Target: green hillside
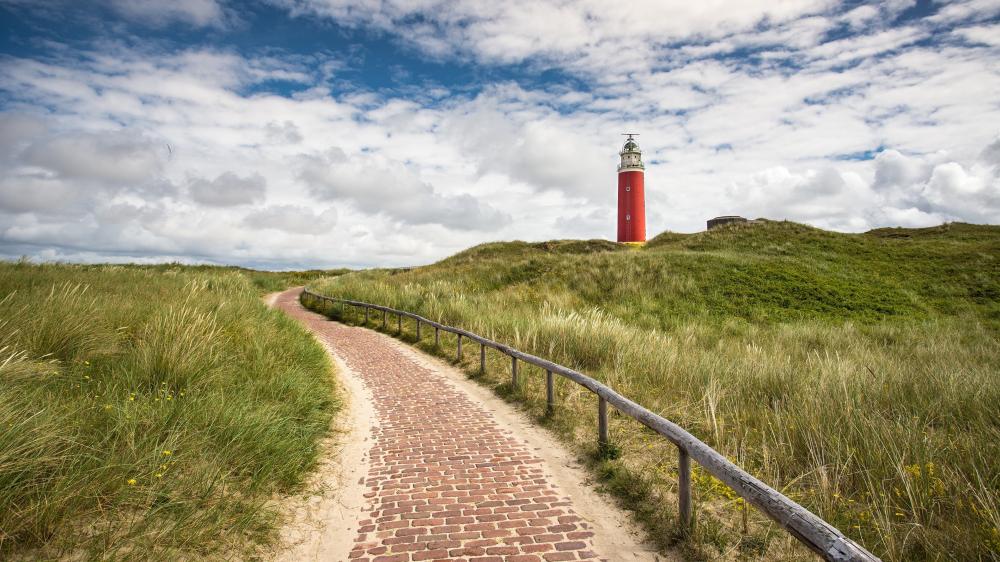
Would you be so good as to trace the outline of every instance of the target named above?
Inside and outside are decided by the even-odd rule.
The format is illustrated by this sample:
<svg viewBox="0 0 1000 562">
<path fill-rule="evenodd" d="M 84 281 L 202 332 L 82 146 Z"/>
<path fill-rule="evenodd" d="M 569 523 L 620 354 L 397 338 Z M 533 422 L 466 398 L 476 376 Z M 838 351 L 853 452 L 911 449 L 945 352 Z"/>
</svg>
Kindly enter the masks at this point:
<svg viewBox="0 0 1000 562">
<path fill-rule="evenodd" d="M 409 270 L 357 272 L 313 284 L 321 293 L 393 306 L 471 330 L 588 373 L 687 428 L 755 474 L 813 510 L 887 560 L 997 559 L 1000 548 L 1000 237 L 1000 227 L 954 224 L 925 229 L 881 229 L 863 234 L 839 234 L 789 222 L 762 221 L 695 234 L 663 233 L 638 250 L 606 242 L 495 243 L 476 247 L 432 265 Z M 675 449 L 626 419 L 613 419 L 612 432 L 621 457 L 594 464 L 605 480 L 665 544 L 679 541 L 674 522 Z M 702 558 L 797 558 L 804 555 L 784 534 L 751 513 L 744 529 L 743 505 L 709 475 L 695 471 L 699 526 L 685 547 Z M 507 364 L 496 356 L 481 381 L 517 401 L 581 450 L 593 449 L 594 399 L 565 384 L 560 387 L 560 411 L 545 418 L 542 377 L 530 374 L 517 394 L 507 386 Z M 452 357 L 451 339 L 435 350 L 425 337 L 422 347 Z M 477 356 L 465 365 L 472 374 L 478 366 Z"/>
</svg>

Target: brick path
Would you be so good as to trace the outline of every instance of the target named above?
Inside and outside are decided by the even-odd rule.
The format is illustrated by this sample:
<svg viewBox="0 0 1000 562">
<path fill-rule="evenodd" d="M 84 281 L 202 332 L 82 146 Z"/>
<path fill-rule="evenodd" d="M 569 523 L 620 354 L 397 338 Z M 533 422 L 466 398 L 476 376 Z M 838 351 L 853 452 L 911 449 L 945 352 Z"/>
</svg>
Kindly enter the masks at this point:
<svg viewBox="0 0 1000 562">
<path fill-rule="evenodd" d="M 298 289 L 282 293 L 275 304 L 331 345 L 350 368 L 361 377 L 373 396 L 377 421 L 366 488 L 370 511 L 360 523 L 359 534 L 349 558 L 354 562 L 466 561 L 471 562 L 546 562 L 599 559 L 592 549 L 589 525 L 573 513 L 571 502 L 543 477 L 542 461 L 499 425 L 491 414 L 445 382 L 444 376 L 420 366 L 376 333 L 335 323 L 302 308 L 297 301 Z"/>
</svg>

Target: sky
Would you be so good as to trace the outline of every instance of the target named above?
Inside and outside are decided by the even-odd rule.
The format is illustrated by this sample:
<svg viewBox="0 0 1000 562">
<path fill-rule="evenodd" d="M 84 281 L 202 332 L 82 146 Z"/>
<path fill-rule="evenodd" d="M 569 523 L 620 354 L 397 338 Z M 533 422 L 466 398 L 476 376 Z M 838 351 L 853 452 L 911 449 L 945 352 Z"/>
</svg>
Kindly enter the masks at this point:
<svg viewBox="0 0 1000 562">
<path fill-rule="evenodd" d="M 637 132 L 646 167 L 648 233 L 704 231 L 706 219 L 725 214 L 792 220 L 847 233 L 888 226 L 927 227 L 950 221 L 1000 224 L 1000 0 L 837 2 L 825 0 L 504 0 L 89 0 L 0 0 L 0 259 L 82 262 L 164 262 L 232 264 L 269 269 L 424 265 L 481 242 L 615 237 L 616 166 L 625 130 Z"/>
</svg>

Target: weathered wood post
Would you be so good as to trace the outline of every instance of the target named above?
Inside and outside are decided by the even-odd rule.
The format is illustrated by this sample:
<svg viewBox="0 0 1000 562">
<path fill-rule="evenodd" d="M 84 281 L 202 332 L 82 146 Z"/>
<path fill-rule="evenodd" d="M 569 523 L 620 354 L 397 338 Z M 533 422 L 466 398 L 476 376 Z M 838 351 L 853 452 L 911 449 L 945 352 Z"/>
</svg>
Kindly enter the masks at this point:
<svg viewBox="0 0 1000 562">
<path fill-rule="evenodd" d="M 369 321 L 370 310 L 371 309 L 367 306 L 364 307 L 365 313 L 364 325 L 367 326 Z"/>
<path fill-rule="evenodd" d="M 462 358 L 462 336 L 461 334 L 457 334 L 457 361 L 461 362 Z"/>
<path fill-rule="evenodd" d="M 609 449 L 610 443 L 608 432 L 608 424 L 607 403 L 605 398 L 599 396 L 598 411 L 598 427 L 599 437 L 598 441 L 599 449 L 603 455 Z"/>
<path fill-rule="evenodd" d="M 421 321 L 417 319 L 416 324 L 416 338 L 418 342 L 420 341 L 421 337 Z"/>
<path fill-rule="evenodd" d="M 440 344 L 439 329 L 438 327 L 435 327 L 435 348 L 439 347 Z"/>
<path fill-rule="evenodd" d="M 547 412 L 551 414 L 554 412 L 555 406 L 554 383 L 554 377 L 551 370 L 546 370 L 546 392 Z"/>
<path fill-rule="evenodd" d="M 691 514 L 691 492 L 690 469 L 690 458 L 688 453 L 682 448 L 678 447 L 679 456 L 678 463 L 678 479 L 679 488 L 678 492 L 679 506 L 679 518 L 682 530 L 685 535 L 690 531 L 692 523 Z"/>
<path fill-rule="evenodd" d="M 382 312 L 382 330 L 385 330 L 387 325 L 387 313 L 384 309 Z"/>
<path fill-rule="evenodd" d="M 485 373 L 486 367 L 485 344 L 480 343 L 480 373 Z"/>
<path fill-rule="evenodd" d="M 518 370 L 517 357 L 512 356 L 512 361 L 511 382 L 512 390 L 516 390 L 518 385 Z"/>
<path fill-rule="evenodd" d="M 397 334 L 401 334 L 402 332 L 402 314 L 397 314 Z"/>
</svg>

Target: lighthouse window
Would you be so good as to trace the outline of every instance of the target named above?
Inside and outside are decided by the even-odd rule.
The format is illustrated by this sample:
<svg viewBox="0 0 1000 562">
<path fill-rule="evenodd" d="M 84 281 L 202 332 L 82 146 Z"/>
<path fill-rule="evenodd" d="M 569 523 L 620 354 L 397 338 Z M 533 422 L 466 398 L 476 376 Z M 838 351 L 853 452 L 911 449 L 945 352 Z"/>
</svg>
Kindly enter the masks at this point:
<svg viewBox="0 0 1000 562">
<path fill-rule="evenodd" d="M 630 186 L 626 186 L 626 190 L 627 192 L 630 191 Z"/>
<path fill-rule="evenodd" d="M 626 215 L 626 220 L 629 221 L 630 219 L 630 215 Z"/>
</svg>

